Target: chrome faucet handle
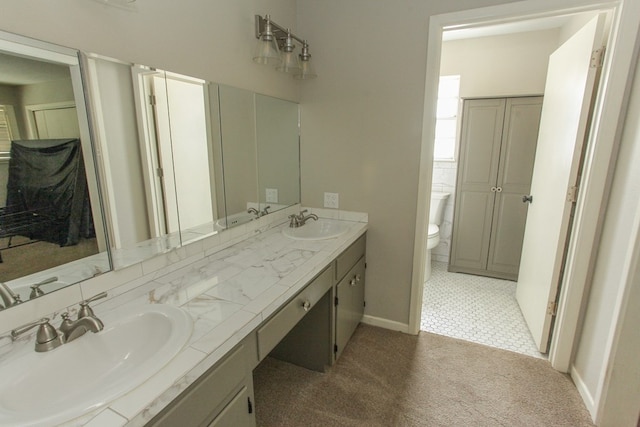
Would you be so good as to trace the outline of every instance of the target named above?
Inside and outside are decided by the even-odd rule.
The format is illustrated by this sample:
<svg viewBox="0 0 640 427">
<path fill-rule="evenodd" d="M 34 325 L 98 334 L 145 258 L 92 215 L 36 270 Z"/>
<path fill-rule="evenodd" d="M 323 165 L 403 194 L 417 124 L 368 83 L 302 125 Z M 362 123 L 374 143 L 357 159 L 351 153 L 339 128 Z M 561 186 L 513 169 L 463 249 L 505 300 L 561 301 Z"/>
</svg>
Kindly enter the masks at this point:
<svg viewBox="0 0 640 427">
<path fill-rule="evenodd" d="M 261 212 L 262 217 L 263 216 L 269 214 L 268 209 L 269 209 L 272 207 L 269 205 L 265 207 L 264 208 Z"/>
<path fill-rule="evenodd" d="M 36 335 L 35 352 L 46 352 L 58 347 L 64 342 L 62 336 L 58 334 L 57 330 L 49 324 L 50 318 L 43 318 L 39 320 L 22 326 L 11 331 L 12 340 L 16 340 L 19 336 L 36 327 L 39 327 Z"/>
<path fill-rule="evenodd" d="M 44 295 L 44 291 L 41 290 L 40 287 L 47 284 L 52 283 L 58 280 L 58 277 L 53 276 L 42 281 L 30 286 L 31 290 L 30 296 L 30 300 L 38 297 Z"/>
<path fill-rule="evenodd" d="M 289 227 L 291 228 L 295 228 L 299 226 L 299 219 L 297 215 L 296 214 L 292 214 L 287 217 L 290 219 Z"/>
<path fill-rule="evenodd" d="M 80 302 L 80 308 L 78 314 L 78 319 L 85 317 L 91 316 L 95 316 L 93 309 L 89 305 L 89 303 L 93 302 L 99 299 L 107 297 L 107 292 L 102 292 L 92 297 Z"/>
</svg>

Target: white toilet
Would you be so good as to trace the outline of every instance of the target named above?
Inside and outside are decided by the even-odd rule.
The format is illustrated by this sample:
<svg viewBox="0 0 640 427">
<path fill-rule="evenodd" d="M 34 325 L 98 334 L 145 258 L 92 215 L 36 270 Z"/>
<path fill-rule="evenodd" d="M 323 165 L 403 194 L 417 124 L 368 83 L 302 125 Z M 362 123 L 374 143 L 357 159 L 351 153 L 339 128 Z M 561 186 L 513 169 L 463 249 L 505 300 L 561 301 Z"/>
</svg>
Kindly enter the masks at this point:
<svg viewBox="0 0 640 427">
<path fill-rule="evenodd" d="M 440 241 L 440 232 L 439 227 L 442 223 L 445 207 L 450 193 L 439 192 L 431 191 L 431 197 L 427 244 L 427 256 L 425 266 L 425 281 L 431 276 L 431 250 L 437 246 Z"/>
</svg>

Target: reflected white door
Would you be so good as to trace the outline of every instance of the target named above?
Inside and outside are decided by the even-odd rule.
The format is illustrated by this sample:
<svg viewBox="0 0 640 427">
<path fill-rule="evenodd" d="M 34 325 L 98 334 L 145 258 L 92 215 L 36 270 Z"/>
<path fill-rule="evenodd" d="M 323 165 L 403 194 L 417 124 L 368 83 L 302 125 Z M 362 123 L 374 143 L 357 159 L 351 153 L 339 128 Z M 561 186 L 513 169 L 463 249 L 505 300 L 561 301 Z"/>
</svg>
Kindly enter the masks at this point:
<svg viewBox="0 0 640 427">
<path fill-rule="evenodd" d="M 45 109 L 33 111 L 38 138 L 44 139 L 69 138 L 79 138 L 80 136 L 76 107 L 67 107 L 65 108 Z"/>
<path fill-rule="evenodd" d="M 529 207 L 518 279 L 516 297 L 529 328 L 540 351 L 546 353 L 548 349 L 553 313 L 551 306 L 555 303 L 560 281 L 564 252 L 568 236 L 572 203 L 567 201 L 568 188 L 577 184 L 581 154 L 588 126 L 597 73 L 597 68 L 590 67 L 592 52 L 601 47 L 604 22 L 604 17 L 600 16 L 593 19 L 569 39 L 550 56 L 531 190 L 533 201 Z"/>
</svg>

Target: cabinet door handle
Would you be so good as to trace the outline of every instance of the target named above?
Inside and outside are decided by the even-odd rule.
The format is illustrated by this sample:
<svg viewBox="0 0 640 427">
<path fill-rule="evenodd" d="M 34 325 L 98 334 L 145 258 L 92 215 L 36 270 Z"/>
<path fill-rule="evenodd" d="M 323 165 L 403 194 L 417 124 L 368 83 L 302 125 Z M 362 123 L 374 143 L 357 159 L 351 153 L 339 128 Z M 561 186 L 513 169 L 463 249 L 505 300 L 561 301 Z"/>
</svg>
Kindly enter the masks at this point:
<svg viewBox="0 0 640 427">
<path fill-rule="evenodd" d="M 361 277 L 360 274 L 357 274 L 355 277 L 356 283 L 360 282 L 361 281 Z"/>
<path fill-rule="evenodd" d="M 356 285 L 356 281 L 355 277 L 351 279 L 349 283 L 351 286 L 355 286 Z"/>
<path fill-rule="evenodd" d="M 501 187 L 497 187 L 496 190 L 496 192 L 501 193 L 503 190 L 503 188 Z"/>
<path fill-rule="evenodd" d="M 490 191 L 495 193 L 496 191 L 497 193 L 497 187 L 493 186 L 495 187 L 491 187 Z"/>
<path fill-rule="evenodd" d="M 303 308 L 305 312 L 310 310 L 311 304 L 309 300 L 305 300 L 302 304 L 302 308 Z"/>
</svg>

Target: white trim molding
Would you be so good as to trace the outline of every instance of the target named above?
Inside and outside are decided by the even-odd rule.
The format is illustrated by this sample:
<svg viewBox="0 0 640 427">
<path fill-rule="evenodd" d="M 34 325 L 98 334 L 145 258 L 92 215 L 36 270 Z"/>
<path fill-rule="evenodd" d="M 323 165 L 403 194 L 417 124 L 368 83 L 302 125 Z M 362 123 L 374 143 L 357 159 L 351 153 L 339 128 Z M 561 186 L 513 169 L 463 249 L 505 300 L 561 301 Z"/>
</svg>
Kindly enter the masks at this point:
<svg viewBox="0 0 640 427">
<path fill-rule="evenodd" d="M 402 323 L 368 315 L 363 315 L 362 323 L 369 325 L 378 327 L 390 330 L 397 331 L 404 333 L 409 333 L 409 325 Z"/>
</svg>

